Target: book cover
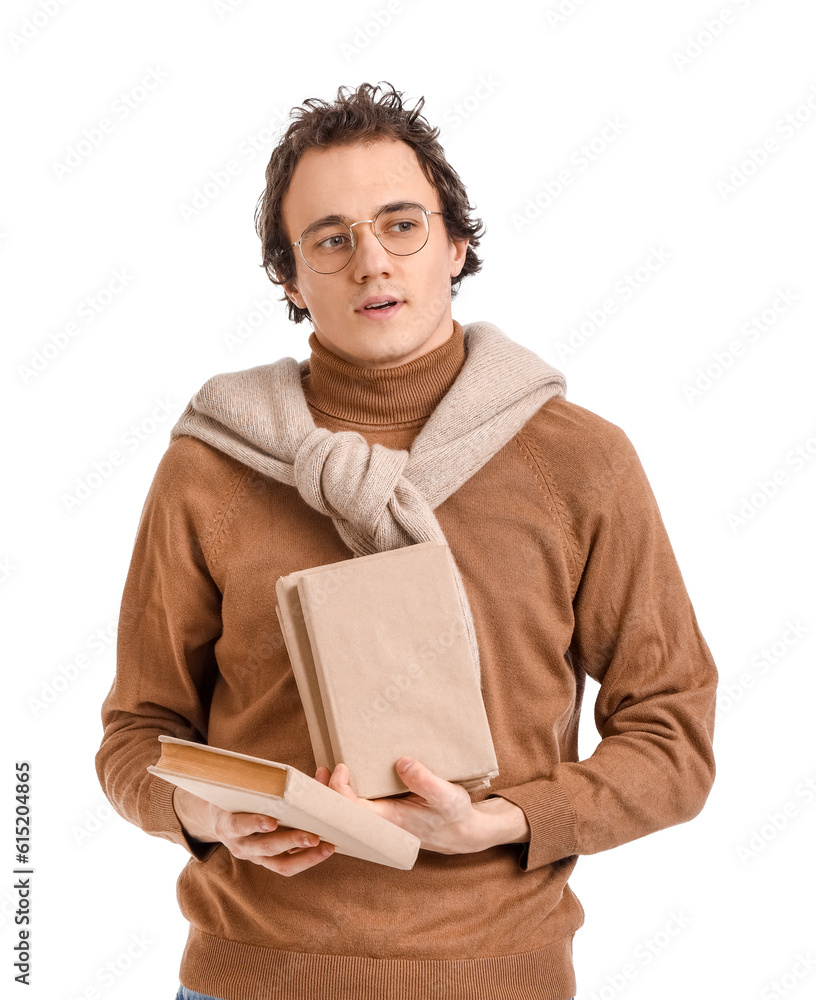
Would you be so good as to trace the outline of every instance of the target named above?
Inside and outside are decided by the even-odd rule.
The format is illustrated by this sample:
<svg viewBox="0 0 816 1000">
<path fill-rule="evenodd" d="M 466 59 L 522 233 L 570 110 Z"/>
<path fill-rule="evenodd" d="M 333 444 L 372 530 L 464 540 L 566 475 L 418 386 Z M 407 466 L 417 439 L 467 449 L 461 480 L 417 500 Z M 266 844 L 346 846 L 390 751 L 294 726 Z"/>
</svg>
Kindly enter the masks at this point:
<svg viewBox="0 0 816 1000">
<path fill-rule="evenodd" d="M 401 755 L 415 757 L 441 777 L 470 787 L 483 787 L 499 772 L 448 545 L 428 542 L 299 571 L 279 579 L 277 611 L 305 712 L 317 764 L 332 768 L 340 760 L 348 766 L 351 786 L 360 797 L 374 798 L 407 792 L 393 765 Z"/>
</svg>

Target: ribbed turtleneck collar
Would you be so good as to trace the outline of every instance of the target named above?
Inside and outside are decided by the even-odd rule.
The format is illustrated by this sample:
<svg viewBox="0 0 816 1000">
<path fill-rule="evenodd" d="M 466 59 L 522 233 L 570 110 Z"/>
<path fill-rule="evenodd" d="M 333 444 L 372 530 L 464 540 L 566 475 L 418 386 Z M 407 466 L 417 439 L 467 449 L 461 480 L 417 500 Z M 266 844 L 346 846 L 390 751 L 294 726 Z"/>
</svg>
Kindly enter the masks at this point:
<svg viewBox="0 0 816 1000">
<path fill-rule="evenodd" d="M 430 416 L 456 378 L 465 360 L 464 333 L 462 326 L 453 319 L 453 333 L 447 341 L 433 350 L 411 361 L 389 368 L 363 368 L 343 359 L 326 349 L 311 332 L 308 343 L 311 349 L 309 374 L 303 380 L 304 395 L 309 405 L 328 415 L 351 422 L 363 424 L 396 424 L 412 422 Z"/>
</svg>

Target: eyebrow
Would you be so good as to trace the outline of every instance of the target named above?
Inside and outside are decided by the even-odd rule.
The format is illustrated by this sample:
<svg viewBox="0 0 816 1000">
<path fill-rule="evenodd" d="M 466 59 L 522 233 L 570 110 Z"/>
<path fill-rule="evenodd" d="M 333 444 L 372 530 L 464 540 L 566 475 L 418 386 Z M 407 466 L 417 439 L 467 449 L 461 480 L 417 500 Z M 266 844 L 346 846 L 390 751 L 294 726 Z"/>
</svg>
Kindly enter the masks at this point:
<svg viewBox="0 0 816 1000">
<path fill-rule="evenodd" d="M 308 225 L 301 234 L 301 238 L 315 229 L 323 225 L 328 224 L 340 223 L 347 224 L 351 221 L 350 217 L 342 214 L 333 214 L 324 216 Z M 406 207 L 419 204 L 420 203 L 408 200 L 402 200 L 384 204 L 374 209 L 372 216 L 373 219 L 380 211 L 386 210 L 395 211 L 400 210 Z"/>
</svg>

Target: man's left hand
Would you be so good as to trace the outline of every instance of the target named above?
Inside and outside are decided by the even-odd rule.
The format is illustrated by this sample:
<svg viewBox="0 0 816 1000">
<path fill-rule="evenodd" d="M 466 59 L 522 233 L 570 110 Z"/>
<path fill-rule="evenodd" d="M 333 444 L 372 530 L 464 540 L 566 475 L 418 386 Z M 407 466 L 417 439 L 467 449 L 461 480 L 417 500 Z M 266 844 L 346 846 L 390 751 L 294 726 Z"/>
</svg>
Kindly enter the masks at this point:
<svg viewBox="0 0 816 1000">
<path fill-rule="evenodd" d="M 325 767 L 318 768 L 316 774 L 318 780 L 418 837 L 422 848 L 444 854 L 474 853 L 502 843 L 521 842 L 529 838 L 529 827 L 522 810 L 509 801 L 498 798 L 487 799 L 479 803 L 473 803 L 467 790 L 460 785 L 438 777 L 418 761 L 412 760 L 403 771 L 402 766 L 410 758 L 400 758 L 396 763 L 399 776 L 411 793 L 401 798 L 383 798 L 370 800 L 358 797 L 350 786 L 348 769 L 341 763 L 331 772 Z"/>
</svg>

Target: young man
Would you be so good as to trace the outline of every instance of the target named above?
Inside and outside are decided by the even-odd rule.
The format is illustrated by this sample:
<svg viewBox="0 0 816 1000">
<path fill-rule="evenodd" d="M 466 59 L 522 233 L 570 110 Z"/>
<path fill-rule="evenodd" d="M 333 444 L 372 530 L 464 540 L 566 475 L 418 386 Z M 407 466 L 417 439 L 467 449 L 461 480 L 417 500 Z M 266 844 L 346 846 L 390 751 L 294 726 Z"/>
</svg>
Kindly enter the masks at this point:
<svg viewBox="0 0 816 1000">
<path fill-rule="evenodd" d="M 312 321 L 309 362 L 289 360 L 213 379 L 194 397 L 175 429 L 145 504 L 122 602 L 116 680 L 103 706 L 104 738 L 96 759 L 100 780 L 116 810 L 149 833 L 175 841 L 193 855 L 179 877 L 178 898 L 191 927 L 180 970 L 180 997 L 251 998 L 528 998 L 568 1000 L 576 991 L 571 942 L 585 915 L 567 880 L 579 856 L 608 849 L 698 815 L 715 779 L 712 740 L 717 676 L 642 466 L 622 429 L 565 399 L 562 375 L 488 323 L 463 326 L 452 318 L 451 301 L 462 278 L 479 270 L 480 220 L 471 219 L 466 192 L 418 107 L 409 113 L 398 92 L 364 84 L 330 104 L 307 100 L 271 157 L 257 220 L 267 274 L 284 289 L 291 319 Z M 148 774 L 163 733 L 291 764 L 356 800 L 346 767 L 316 770 L 306 723 L 274 610 L 276 579 L 293 571 L 432 537 L 447 541 L 464 584 L 479 650 L 482 689 L 500 770 L 490 788 L 472 793 L 435 775 L 420 761 L 394 761 L 411 795 L 362 803 L 421 838 L 415 868 L 404 872 L 335 854 L 332 847 L 256 814 L 229 814 Z M 594 715 L 602 740 L 590 759 L 578 761 L 578 724 L 586 674 L 601 684 Z"/>
</svg>

